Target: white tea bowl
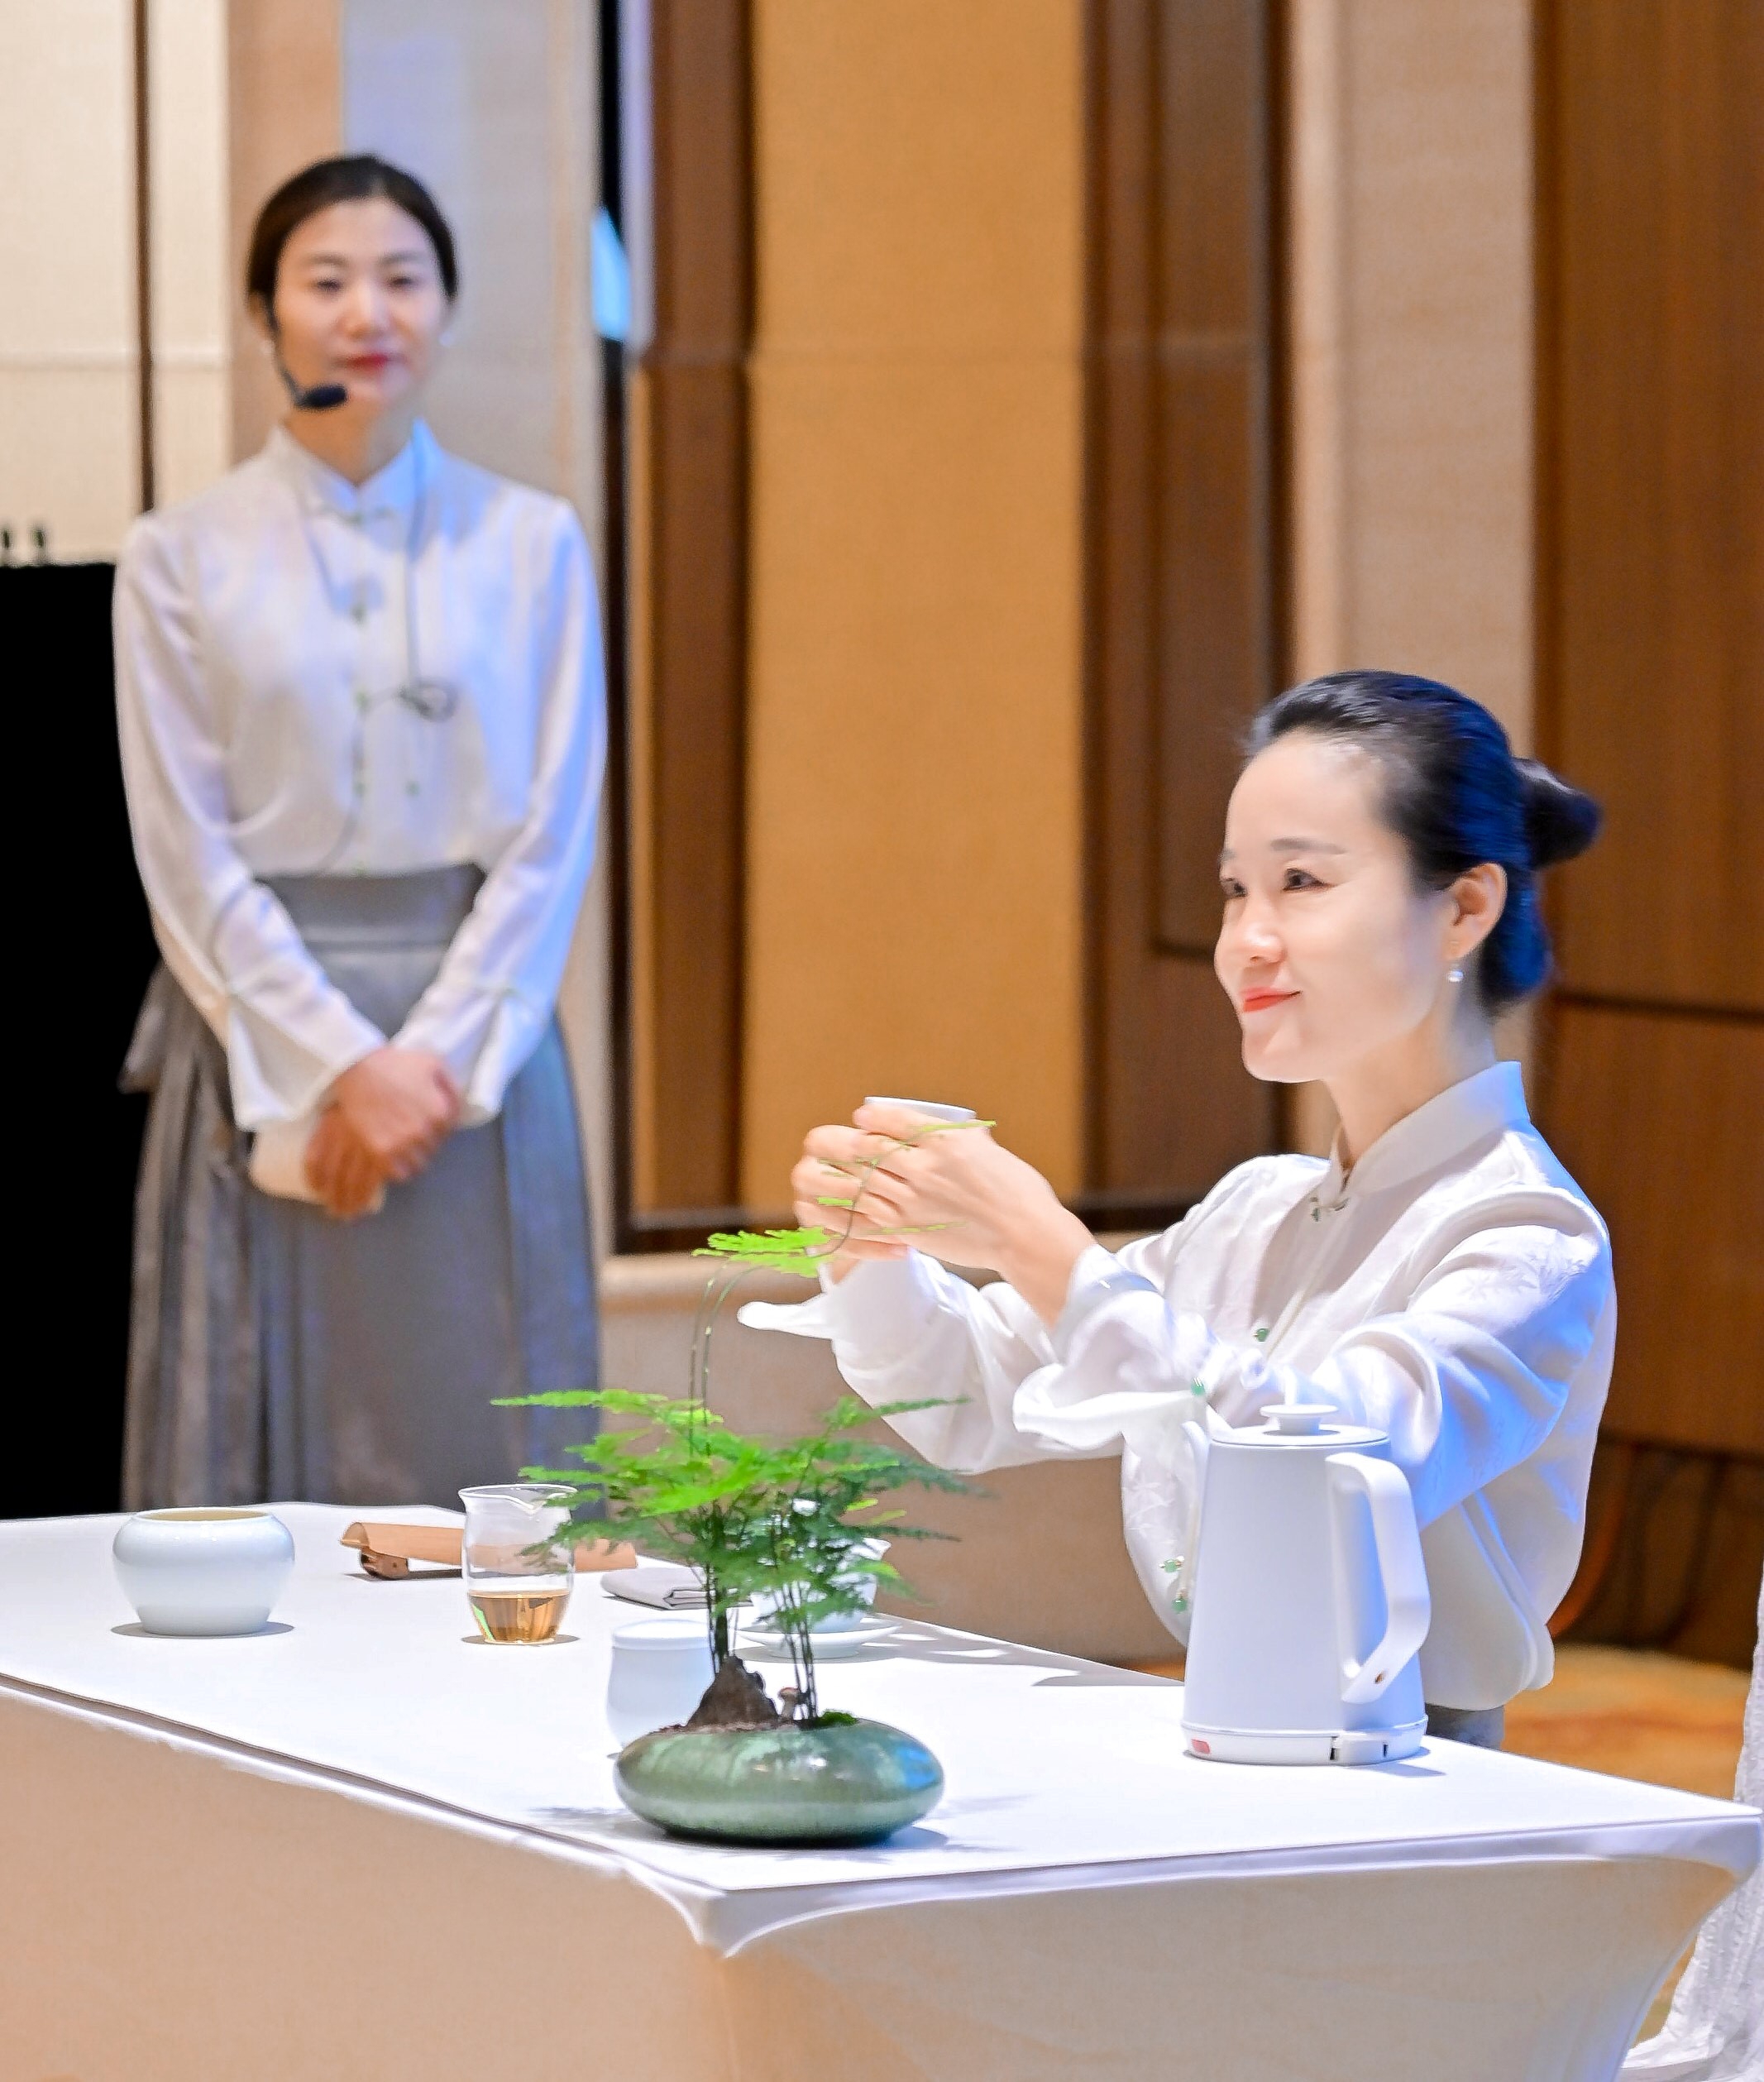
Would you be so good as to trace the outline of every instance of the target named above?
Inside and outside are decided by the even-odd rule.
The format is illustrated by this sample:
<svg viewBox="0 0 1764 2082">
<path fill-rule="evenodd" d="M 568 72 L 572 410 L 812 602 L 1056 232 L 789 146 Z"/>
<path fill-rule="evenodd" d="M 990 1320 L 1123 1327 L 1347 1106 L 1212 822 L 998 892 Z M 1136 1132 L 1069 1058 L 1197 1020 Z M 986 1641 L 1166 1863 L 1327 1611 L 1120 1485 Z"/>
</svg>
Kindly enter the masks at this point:
<svg viewBox="0 0 1764 2082">
<path fill-rule="evenodd" d="M 112 1548 L 119 1585 L 148 1633 L 169 1635 L 218 1636 L 253 1634 L 263 1629 L 294 1571 L 294 1543 L 284 1524 L 265 1508 L 171 1508 L 137 1513 L 119 1529 Z"/>
<path fill-rule="evenodd" d="M 659 1617 L 627 1623 L 614 1629 L 606 1706 L 608 1728 L 621 1747 L 644 1734 L 683 1723 L 697 1706 L 712 1678 L 712 1663 L 705 1618 Z"/>
<path fill-rule="evenodd" d="M 747 1615 L 761 1630 L 775 1630 L 782 1593 L 762 1590 L 753 1592 Z M 829 1615 L 816 1622 L 810 1630 L 816 1636 L 859 1630 L 872 1616 L 870 1610 Z M 879 1586 L 877 1577 L 860 1569 L 839 1577 L 837 1582 L 863 1601 L 866 1607 L 872 1609 Z M 873 1538 L 863 1543 L 855 1552 L 864 1558 L 877 1562 L 887 1555 L 890 1543 Z"/>
</svg>

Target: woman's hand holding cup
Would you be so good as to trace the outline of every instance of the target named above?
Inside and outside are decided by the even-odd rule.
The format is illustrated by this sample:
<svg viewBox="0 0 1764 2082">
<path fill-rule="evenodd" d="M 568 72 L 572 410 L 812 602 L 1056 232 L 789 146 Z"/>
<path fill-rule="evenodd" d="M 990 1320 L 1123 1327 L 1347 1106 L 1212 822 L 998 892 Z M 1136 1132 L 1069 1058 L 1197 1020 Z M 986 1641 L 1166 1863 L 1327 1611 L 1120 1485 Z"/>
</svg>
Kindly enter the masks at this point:
<svg viewBox="0 0 1764 2082">
<path fill-rule="evenodd" d="M 1050 1185 L 1032 1166 L 1000 1146 L 983 1122 L 949 1124 L 904 1106 L 868 1103 L 857 1110 L 851 1127 L 826 1126 L 811 1131 L 791 1179 L 798 1223 L 823 1227 L 843 1240 L 829 1268 L 835 1280 L 861 1260 L 903 1257 L 913 1247 L 948 1262 L 995 1268 L 1050 1323 L 1064 1307 L 1072 1266 L 1093 1239 L 1084 1224 L 1062 1206 Z M 855 1199 L 854 1209 L 826 1203 Z"/>
</svg>

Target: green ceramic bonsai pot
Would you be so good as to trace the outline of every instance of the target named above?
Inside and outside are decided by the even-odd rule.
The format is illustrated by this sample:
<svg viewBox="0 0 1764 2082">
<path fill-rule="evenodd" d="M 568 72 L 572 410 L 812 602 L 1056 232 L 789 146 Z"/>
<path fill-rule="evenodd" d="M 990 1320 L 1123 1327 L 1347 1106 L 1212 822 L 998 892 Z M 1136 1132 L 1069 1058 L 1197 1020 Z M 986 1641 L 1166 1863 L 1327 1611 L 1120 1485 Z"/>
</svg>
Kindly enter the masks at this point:
<svg viewBox="0 0 1764 2082">
<path fill-rule="evenodd" d="M 667 1729 L 639 1737 L 621 1751 L 614 1769 L 619 1797 L 638 1815 L 673 1835 L 709 1840 L 800 1846 L 856 1845 L 877 1842 L 926 1814 L 941 1796 L 944 1779 L 936 1758 L 915 1738 L 886 1724 L 834 1713 L 811 1723 L 785 1722 L 762 1727 L 692 1727 Z"/>
</svg>

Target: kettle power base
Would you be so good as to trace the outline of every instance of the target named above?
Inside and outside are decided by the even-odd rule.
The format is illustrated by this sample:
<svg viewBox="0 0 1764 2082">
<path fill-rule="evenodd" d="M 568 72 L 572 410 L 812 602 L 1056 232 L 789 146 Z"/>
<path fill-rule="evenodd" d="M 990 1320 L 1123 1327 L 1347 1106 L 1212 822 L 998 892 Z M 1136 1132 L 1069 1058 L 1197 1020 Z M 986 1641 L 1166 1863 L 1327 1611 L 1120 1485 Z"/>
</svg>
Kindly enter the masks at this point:
<svg viewBox="0 0 1764 2082">
<path fill-rule="evenodd" d="M 1249 1731 L 1183 1725 L 1190 1752 L 1203 1759 L 1264 1764 L 1309 1765 L 1333 1763 L 1351 1764 L 1383 1763 L 1412 1755 L 1420 1749 L 1427 1727 L 1426 1719 L 1387 1727 L 1365 1730 Z"/>
</svg>

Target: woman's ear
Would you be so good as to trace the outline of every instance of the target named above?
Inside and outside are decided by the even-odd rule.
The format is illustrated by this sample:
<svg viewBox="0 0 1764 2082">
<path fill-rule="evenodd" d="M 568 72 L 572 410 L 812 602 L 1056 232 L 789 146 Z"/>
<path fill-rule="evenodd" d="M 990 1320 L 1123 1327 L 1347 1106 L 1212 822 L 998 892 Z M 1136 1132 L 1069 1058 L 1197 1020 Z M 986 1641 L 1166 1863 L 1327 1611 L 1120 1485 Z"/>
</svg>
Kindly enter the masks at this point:
<svg viewBox="0 0 1764 2082">
<path fill-rule="evenodd" d="M 1448 950 L 1453 961 L 1462 961 L 1493 932 L 1504 909 L 1508 888 L 1506 869 L 1496 863 L 1483 863 L 1457 878 L 1450 888 L 1455 909 L 1448 933 Z"/>
</svg>

